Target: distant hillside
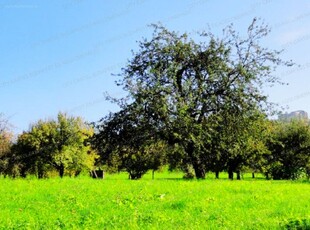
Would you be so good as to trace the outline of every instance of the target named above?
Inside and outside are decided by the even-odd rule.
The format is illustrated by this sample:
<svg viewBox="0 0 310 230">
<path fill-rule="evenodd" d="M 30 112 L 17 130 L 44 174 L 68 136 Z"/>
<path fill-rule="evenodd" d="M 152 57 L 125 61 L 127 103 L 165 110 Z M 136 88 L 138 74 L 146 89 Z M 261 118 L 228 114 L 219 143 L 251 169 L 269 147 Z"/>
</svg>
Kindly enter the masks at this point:
<svg viewBox="0 0 310 230">
<path fill-rule="evenodd" d="M 284 120 L 299 119 L 303 119 L 308 120 L 308 116 L 307 112 L 306 112 L 302 110 L 297 110 L 299 111 L 294 111 L 290 113 L 287 113 L 279 115 L 279 120 Z"/>
</svg>

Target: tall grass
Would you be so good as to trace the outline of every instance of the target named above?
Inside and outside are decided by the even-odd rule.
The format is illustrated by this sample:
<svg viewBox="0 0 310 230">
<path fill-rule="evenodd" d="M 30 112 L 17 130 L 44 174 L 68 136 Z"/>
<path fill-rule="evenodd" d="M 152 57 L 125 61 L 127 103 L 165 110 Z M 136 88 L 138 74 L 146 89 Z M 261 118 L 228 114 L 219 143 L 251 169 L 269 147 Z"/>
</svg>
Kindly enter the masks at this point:
<svg viewBox="0 0 310 230">
<path fill-rule="evenodd" d="M 0 229 L 6 229 L 269 229 L 288 228 L 298 220 L 303 224 L 303 220 L 309 221 L 310 215 L 310 184 L 306 182 L 252 180 L 236 181 L 208 179 L 204 181 L 194 180 L 190 181 L 182 180 L 182 175 L 177 173 L 161 173 L 156 175 L 153 181 L 150 174 L 140 181 L 129 181 L 126 174 L 114 175 L 107 175 L 105 180 L 95 180 L 88 177 L 38 180 L 34 179 L 0 179 Z"/>
</svg>

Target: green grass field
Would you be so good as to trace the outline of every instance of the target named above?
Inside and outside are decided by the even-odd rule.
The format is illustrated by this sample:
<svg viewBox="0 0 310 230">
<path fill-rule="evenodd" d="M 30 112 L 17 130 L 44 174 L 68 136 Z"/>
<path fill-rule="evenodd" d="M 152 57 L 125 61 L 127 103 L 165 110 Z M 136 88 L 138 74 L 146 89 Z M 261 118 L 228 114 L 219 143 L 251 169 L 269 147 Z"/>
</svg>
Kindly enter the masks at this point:
<svg viewBox="0 0 310 230">
<path fill-rule="evenodd" d="M 305 221 L 304 226 L 310 226 L 310 182 L 272 181 L 246 178 L 242 181 L 230 181 L 226 179 L 217 180 L 209 178 L 203 181 L 192 180 L 188 181 L 180 179 L 183 175 L 176 173 L 155 174 L 156 179 L 152 181 L 150 173 L 139 181 L 129 181 L 126 174 L 114 175 L 109 175 L 103 180 L 95 180 L 87 177 L 39 180 L 35 179 L 0 179 L 0 229 L 275 229 L 284 228 L 287 223 L 299 224 Z"/>
</svg>

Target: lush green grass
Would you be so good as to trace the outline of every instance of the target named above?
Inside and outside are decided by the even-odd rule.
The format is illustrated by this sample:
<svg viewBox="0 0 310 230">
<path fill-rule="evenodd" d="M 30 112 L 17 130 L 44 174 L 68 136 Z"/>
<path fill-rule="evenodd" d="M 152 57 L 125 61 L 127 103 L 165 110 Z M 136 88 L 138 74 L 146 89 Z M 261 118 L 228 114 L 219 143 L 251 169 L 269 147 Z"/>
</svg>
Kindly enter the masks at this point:
<svg viewBox="0 0 310 230">
<path fill-rule="evenodd" d="M 152 181 L 150 174 L 140 181 L 129 181 L 126 174 L 116 175 L 109 175 L 103 180 L 95 180 L 84 177 L 73 179 L 68 178 L 40 180 L 32 179 L 0 179 L 0 229 L 6 229 L 276 229 L 289 224 L 294 225 L 296 221 L 302 224 L 310 219 L 310 183 L 304 182 L 252 180 L 236 181 L 208 179 L 204 181 L 187 181 L 173 178 L 181 178 L 181 174 L 164 174 L 155 174 L 156 179 Z"/>
</svg>

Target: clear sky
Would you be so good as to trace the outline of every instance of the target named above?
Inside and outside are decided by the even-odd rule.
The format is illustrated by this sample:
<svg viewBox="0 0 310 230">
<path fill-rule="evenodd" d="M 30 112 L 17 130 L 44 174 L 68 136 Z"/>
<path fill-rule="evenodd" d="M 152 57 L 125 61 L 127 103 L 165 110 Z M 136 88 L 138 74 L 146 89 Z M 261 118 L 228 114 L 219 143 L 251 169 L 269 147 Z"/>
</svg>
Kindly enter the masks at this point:
<svg viewBox="0 0 310 230">
<path fill-rule="evenodd" d="M 111 73 L 119 73 L 121 68 L 131 56 L 131 50 L 137 50 L 137 42 L 143 37 L 149 37 L 152 31 L 147 25 L 161 21 L 168 29 L 192 33 L 204 29 L 209 30 L 217 34 L 228 24 L 233 23 L 236 29 L 243 33 L 254 17 L 260 17 L 271 26 L 272 32 L 264 42 L 267 47 L 274 49 L 285 49 L 282 58 L 291 59 L 300 65 L 289 69 L 280 69 L 275 73 L 289 86 L 278 86 L 266 90 L 269 96 L 270 101 L 276 102 L 285 107 L 290 106 L 286 111 L 304 110 L 310 114 L 310 1 L 306 0 L 195 0 L 190 1 L 180 0 L 124 0 L 120 1 L 104 0 L 55 0 L 51 1 L 43 0 L 0 0 L 0 24 L 1 28 L 0 43 L 1 58 L 0 63 L 0 113 L 4 113 L 15 127 L 14 132 L 19 133 L 29 128 L 29 124 L 45 118 L 55 117 L 59 111 L 67 112 L 71 115 L 84 117 L 88 121 L 97 121 L 111 111 L 116 111 L 117 107 L 104 100 L 104 92 L 108 92 L 113 96 L 125 95 L 121 88 L 115 86 L 114 82 L 116 78 Z"/>
</svg>

